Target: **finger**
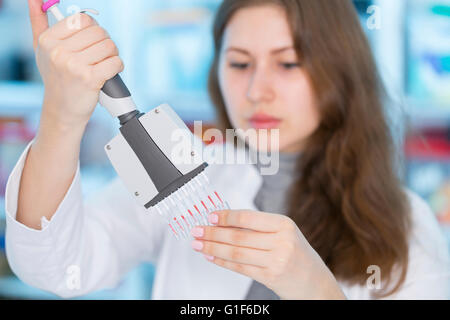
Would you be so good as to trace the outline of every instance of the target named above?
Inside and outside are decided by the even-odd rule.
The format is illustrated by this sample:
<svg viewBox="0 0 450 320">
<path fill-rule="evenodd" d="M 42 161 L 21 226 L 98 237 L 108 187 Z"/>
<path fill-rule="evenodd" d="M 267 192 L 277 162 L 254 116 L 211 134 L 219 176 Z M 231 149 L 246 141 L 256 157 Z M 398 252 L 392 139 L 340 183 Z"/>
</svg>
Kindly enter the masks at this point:
<svg viewBox="0 0 450 320">
<path fill-rule="evenodd" d="M 247 264 L 262 267 L 267 267 L 270 261 L 271 254 L 270 251 L 247 248 L 229 245 L 227 244 L 209 241 L 198 240 L 194 240 L 192 244 L 194 249 L 207 255 L 213 256 L 238 263 Z"/>
<path fill-rule="evenodd" d="M 93 76 L 97 79 L 103 83 L 105 79 L 108 80 L 112 78 L 117 74 L 121 72 L 124 68 L 122 60 L 117 56 L 113 56 L 115 57 L 108 58 L 92 67 Z"/>
<path fill-rule="evenodd" d="M 106 30 L 101 27 L 97 25 L 93 25 L 82 30 L 64 41 L 64 46 L 69 50 L 73 52 L 78 52 L 86 49 L 106 39 L 110 38 Z"/>
<path fill-rule="evenodd" d="M 220 211 L 215 211 L 208 216 L 209 221 L 217 226 L 230 227 L 235 227 L 253 230 L 263 232 L 276 232 L 280 231 L 285 223 L 287 223 L 288 218 L 282 215 L 256 211 L 246 210 L 222 210 Z M 217 215 L 217 223 L 214 222 L 214 215 Z"/>
<path fill-rule="evenodd" d="M 233 228 L 227 227 L 199 226 L 192 229 L 191 232 L 195 238 L 210 241 L 225 243 L 236 246 L 252 248 L 263 250 L 272 250 L 275 242 L 273 237 L 274 233 L 264 233 L 246 229 Z"/>
<path fill-rule="evenodd" d="M 99 24 L 92 17 L 86 14 L 82 13 L 77 13 L 70 16 L 58 22 L 54 25 L 49 30 L 53 38 L 60 40 L 66 39 L 83 30 L 87 28 Z"/>
<path fill-rule="evenodd" d="M 49 25 L 48 24 L 48 18 L 46 13 L 42 11 L 41 7 L 42 5 L 42 0 L 28 0 L 29 11 L 29 15 L 32 29 L 33 39 L 33 45 L 34 49 L 36 49 L 39 37 L 44 31 L 48 29 Z"/>
<path fill-rule="evenodd" d="M 104 60 L 114 56 L 118 56 L 119 53 L 117 48 L 114 43 L 111 39 L 106 39 L 88 48 L 83 51 L 78 53 L 79 57 L 81 61 L 88 65 L 94 65 Z"/>
<path fill-rule="evenodd" d="M 212 259 L 206 259 L 217 265 L 230 270 L 241 274 L 247 276 L 260 282 L 264 282 L 264 276 L 265 268 L 251 265 L 237 263 L 232 261 L 225 260 L 217 257 L 212 257 Z"/>
</svg>

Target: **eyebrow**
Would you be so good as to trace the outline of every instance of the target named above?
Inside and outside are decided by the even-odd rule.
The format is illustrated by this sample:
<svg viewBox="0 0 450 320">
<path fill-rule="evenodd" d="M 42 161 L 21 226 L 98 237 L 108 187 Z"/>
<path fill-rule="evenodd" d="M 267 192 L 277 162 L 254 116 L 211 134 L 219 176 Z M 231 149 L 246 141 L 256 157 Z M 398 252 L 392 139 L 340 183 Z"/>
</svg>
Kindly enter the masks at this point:
<svg viewBox="0 0 450 320">
<path fill-rule="evenodd" d="M 250 53 L 246 50 L 241 48 L 229 46 L 225 51 L 226 52 L 232 51 L 236 51 L 240 52 L 244 54 L 250 55 Z M 290 46 L 286 46 L 288 47 L 283 47 L 276 49 L 272 50 L 271 52 L 272 54 L 276 54 L 290 49 L 294 50 L 294 47 Z"/>
</svg>

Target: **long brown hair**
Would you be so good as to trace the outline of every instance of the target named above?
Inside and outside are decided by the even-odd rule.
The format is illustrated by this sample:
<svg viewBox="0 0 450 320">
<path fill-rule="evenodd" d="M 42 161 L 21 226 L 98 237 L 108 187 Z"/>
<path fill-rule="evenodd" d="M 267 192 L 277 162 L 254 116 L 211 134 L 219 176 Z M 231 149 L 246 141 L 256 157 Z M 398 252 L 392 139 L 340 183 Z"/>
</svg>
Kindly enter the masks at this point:
<svg viewBox="0 0 450 320">
<path fill-rule="evenodd" d="M 408 241 L 411 223 L 409 202 L 395 171 L 395 148 L 383 105 L 385 94 L 367 39 L 361 26 L 355 9 L 349 0 L 224 0 L 217 13 L 214 25 L 215 54 L 210 73 L 208 86 L 211 99 L 216 107 L 221 129 L 232 128 L 218 83 L 218 66 L 224 31 L 229 20 L 236 11 L 245 7 L 267 4 L 276 4 L 285 9 L 292 32 L 296 50 L 302 66 L 308 75 L 315 94 L 321 121 L 316 131 L 309 137 L 298 164 L 301 176 L 291 187 L 289 216 L 294 220 L 310 244 L 318 253 L 337 279 L 351 285 L 355 284 L 364 285 L 369 277 L 368 266 L 375 265 L 381 269 L 383 290 L 372 291 L 373 297 L 384 297 L 398 290 L 405 279 L 408 266 Z M 391 286 L 395 270 L 400 272 L 394 286 Z"/>
</svg>

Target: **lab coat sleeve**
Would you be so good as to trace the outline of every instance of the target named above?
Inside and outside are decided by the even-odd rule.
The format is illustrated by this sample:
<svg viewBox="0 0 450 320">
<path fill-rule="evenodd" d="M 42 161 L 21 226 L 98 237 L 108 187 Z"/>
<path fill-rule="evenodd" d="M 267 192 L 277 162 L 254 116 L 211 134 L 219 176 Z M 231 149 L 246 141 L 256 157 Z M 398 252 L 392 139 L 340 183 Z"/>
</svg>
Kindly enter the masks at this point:
<svg viewBox="0 0 450 320">
<path fill-rule="evenodd" d="M 450 299 L 450 251 L 448 241 L 445 237 L 442 230 L 439 225 L 435 216 L 428 204 L 415 193 L 408 191 L 410 201 L 412 210 L 413 226 L 412 233 L 410 238 L 409 255 L 409 263 L 407 275 L 404 283 L 397 292 L 386 298 L 388 299 L 441 299 L 446 300 Z"/>
<path fill-rule="evenodd" d="M 5 196 L 6 222 L 6 252 L 8 261 L 13 272 L 25 283 L 65 298 L 80 296 L 96 290 L 115 287 L 126 272 L 142 261 L 156 262 L 163 235 L 163 225 L 156 215 L 152 215 L 136 204 L 118 178 L 90 197 L 88 202 L 83 198 L 80 177 L 80 163 L 78 162 L 76 174 L 67 192 L 50 221 L 43 220 L 43 226 L 41 230 L 32 229 L 20 223 L 15 219 L 16 215 L 19 186 L 25 159 L 34 140 L 29 143 L 8 179 Z"/>
</svg>

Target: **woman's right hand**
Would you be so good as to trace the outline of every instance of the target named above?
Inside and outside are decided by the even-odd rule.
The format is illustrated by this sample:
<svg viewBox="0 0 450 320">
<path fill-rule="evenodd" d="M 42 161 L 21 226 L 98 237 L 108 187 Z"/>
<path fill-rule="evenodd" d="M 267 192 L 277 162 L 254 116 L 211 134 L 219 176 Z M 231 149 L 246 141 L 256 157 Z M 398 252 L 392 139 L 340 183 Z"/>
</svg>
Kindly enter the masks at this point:
<svg viewBox="0 0 450 320">
<path fill-rule="evenodd" d="M 123 63 L 118 54 L 118 49 L 105 30 L 90 16 L 80 13 L 68 17 L 49 28 L 46 14 L 41 11 L 42 0 L 29 0 L 30 17 L 33 33 L 36 62 L 45 86 L 45 92 L 42 117 L 50 117 L 51 121 L 55 121 L 66 128 L 85 126 L 91 117 L 99 98 L 99 93 L 105 82 L 123 70 Z"/>
</svg>

